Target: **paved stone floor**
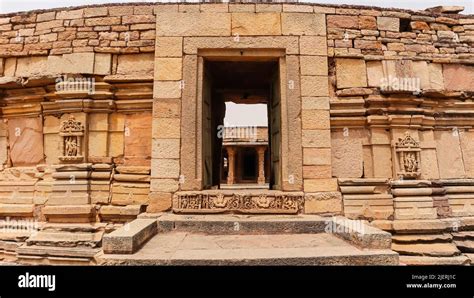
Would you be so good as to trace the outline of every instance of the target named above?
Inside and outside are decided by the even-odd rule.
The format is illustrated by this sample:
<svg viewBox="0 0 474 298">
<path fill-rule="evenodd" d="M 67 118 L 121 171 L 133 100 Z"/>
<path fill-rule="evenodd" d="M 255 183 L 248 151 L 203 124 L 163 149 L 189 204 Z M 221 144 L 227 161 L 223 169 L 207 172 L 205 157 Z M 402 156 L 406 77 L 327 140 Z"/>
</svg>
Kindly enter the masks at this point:
<svg viewBox="0 0 474 298">
<path fill-rule="evenodd" d="M 347 265 L 370 264 L 382 264 L 386 265 L 398 262 L 398 255 L 390 250 L 361 250 L 332 235 L 323 233 L 313 234 L 287 234 L 265 235 L 207 235 L 184 232 L 171 232 L 155 236 L 136 253 L 132 255 L 104 255 L 100 258 L 107 264 L 143 264 L 198 265 L 311 265 L 336 264 Z"/>
</svg>

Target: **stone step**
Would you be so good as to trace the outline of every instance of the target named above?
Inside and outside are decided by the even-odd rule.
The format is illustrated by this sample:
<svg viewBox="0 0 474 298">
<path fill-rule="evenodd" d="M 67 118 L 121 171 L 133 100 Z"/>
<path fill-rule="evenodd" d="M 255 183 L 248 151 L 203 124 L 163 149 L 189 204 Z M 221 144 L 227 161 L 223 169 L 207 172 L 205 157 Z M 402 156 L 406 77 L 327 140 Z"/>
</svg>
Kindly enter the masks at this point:
<svg viewBox="0 0 474 298">
<path fill-rule="evenodd" d="M 459 250 L 465 253 L 474 253 L 474 240 L 457 240 L 453 242 L 455 243 L 455 244 Z"/>
<path fill-rule="evenodd" d="M 442 257 L 458 256 L 461 253 L 453 243 L 428 243 L 408 244 L 392 243 L 392 250 L 396 251 L 402 255 L 421 256 Z"/>
<path fill-rule="evenodd" d="M 119 253 L 123 254 L 128 253 L 130 254 L 135 252 L 152 237 L 157 233 L 157 221 L 154 219 L 136 219 L 129 223 L 108 234 L 104 235 L 103 242 L 103 249 L 104 253 Z"/>
<path fill-rule="evenodd" d="M 315 215 L 181 215 L 165 213 L 157 215 L 151 214 L 141 214 L 138 218 L 156 218 L 158 221 L 158 233 L 176 231 L 201 233 L 212 234 L 276 234 L 309 233 L 323 233 L 332 219 L 331 217 L 323 217 Z"/>
<path fill-rule="evenodd" d="M 42 228 L 42 231 L 61 232 L 78 232 L 91 233 L 103 230 L 105 230 L 107 224 L 105 223 L 45 223 Z"/>
<path fill-rule="evenodd" d="M 51 256 L 47 257 L 43 256 L 25 255 L 18 255 L 16 263 L 23 265 L 66 265 L 75 266 L 79 265 L 83 266 L 90 265 L 95 265 L 96 263 L 95 259 L 87 258 L 65 257 L 55 257 Z"/>
<path fill-rule="evenodd" d="M 438 243 L 443 242 L 447 242 L 447 243 L 451 242 L 453 238 L 452 235 L 448 234 L 444 233 L 446 234 L 425 234 L 403 235 L 393 235 L 392 237 L 392 241 L 396 243 L 431 243 L 435 242 Z"/>
<path fill-rule="evenodd" d="M 21 245 L 17 250 L 18 254 L 23 255 L 45 256 L 62 257 L 94 258 L 97 254 L 101 252 L 100 248 L 71 247 L 57 247 L 34 245 L 30 246 L 26 245 Z"/>
<path fill-rule="evenodd" d="M 162 214 L 142 214 L 139 218 L 156 218 L 158 225 L 157 229 L 158 233 L 163 233 L 175 231 L 185 232 L 200 233 L 211 235 L 258 235 L 281 234 L 306 234 L 329 233 L 346 240 L 359 247 L 378 249 L 389 249 L 391 241 L 391 234 L 370 226 L 365 221 L 357 220 L 351 220 L 341 216 L 325 217 L 314 215 L 236 215 L 232 214 L 222 215 L 181 215 L 164 213 Z"/>
<path fill-rule="evenodd" d="M 399 259 L 400 261 L 400 265 L 468 265 L 473 263 L 467 256 L 463 255 L 452 257 L 441 257 L 419 256 L 408 256 L 400 255 Z"/>
<path fill-rule="evenodd" d="M 105 254 L 98 257 L 101 264 L 111 265 L 115 264 L 126 265 L 274 265 L 398 265 L 398 254 L 388 249 L 359 249 L 334 235 L 322 233 L 312 234 L 233 235 L 208 235 L 185 232 L 170 232 L 158 234 L 149 241 L 137 252 L 131 255 Z"/>
<path fill-rule="evenodd" d="M 94 233 L 74 232 L 59 232 L 45 231 L 41 231 L 36 234 L 30 237 L 26 242 L 27 246 L 37 245 L 44 246 L 67 247 L 97 247 L 101 245 L 102 238 L 104 231 L 99 231 Z"/>
</svg>

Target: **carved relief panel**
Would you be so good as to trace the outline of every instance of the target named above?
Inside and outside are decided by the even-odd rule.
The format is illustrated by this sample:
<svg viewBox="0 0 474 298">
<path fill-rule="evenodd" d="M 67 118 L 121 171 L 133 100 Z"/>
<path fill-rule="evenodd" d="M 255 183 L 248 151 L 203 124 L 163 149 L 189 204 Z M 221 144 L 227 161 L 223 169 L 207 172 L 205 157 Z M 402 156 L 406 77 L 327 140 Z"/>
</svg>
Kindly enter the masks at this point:
<svg viewBox="0 0 474 298">
<path fill-rule="evenodd" d="M 68 120 L 62 122 L 59 133 L 61 138 L 60 146 L 60 150 L 61 156 L 58 158 L 63 162 L 81 162 L 84 160 L 83 147 L 84 130 L 84 126 L 81 122 L 76 120 L 74 116 L 71 115 Z"/>
<path fill-rule="evenodd" d="M 192 213 L 196 214 L 203 213 L 231 213 L 264 214 L 296 214 L 301 212 L 304 208 L 304 197 L 302 193 L 285 193 L 281 192 L 265 194 L 265 193 L 227 193 L 215 191 L 205 192 L 179 192 L 174 195 L 173 200 L 173 211 L 176 213 Z"/>
<path fill-rule="evenodd" d="M 395 149 L 398 161 L 399 169 L 397 173 L 397 176 L 402 179 L 414 179 L 418 178 L 421 174 L 420 159 L 420 155 L 421 149 L 419 143 L 411 136 L 409 132 L 406 132 L 404 138 L 399 138 L 398 142 L 395 145 Z"/>
</svg>

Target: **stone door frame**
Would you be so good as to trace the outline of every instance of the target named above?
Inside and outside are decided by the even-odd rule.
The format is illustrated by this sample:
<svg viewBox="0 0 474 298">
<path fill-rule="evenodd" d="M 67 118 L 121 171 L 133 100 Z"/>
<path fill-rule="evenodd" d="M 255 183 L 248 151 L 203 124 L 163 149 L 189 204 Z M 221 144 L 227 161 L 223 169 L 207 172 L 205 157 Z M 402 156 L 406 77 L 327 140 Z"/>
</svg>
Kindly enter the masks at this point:
<svg viewBox="0 0 474 298">
<path fill-rule="evenodd" d="M 183 77 L 184 87 L 182 92 L 181 109 L 181 126 L 180 177 L 184 178 L 180 185 L 180 190 L 202 190 L 202 104 L 202 78 L 204 59 L 210 59 L 221 58 L 226 61 L 235 60 L 247 60 L 278 59 L 281 90 L 281 150 L 280 154 L 281 162 L 281 191 L 297 191 L 303 189 L 302 172 L 301 121 L 289 121 L 301 113 L 300 81 L 299 74 L 299 60 L 297 55 L 299 50 L 297 37 L 242 37 L 238 42 L 232 37 L 185 37 L 183 43 Z M 293 66 L 288 70 L 288 62 Z M 291 102 L 292 109 L 287 109 Z"/>
</svg>

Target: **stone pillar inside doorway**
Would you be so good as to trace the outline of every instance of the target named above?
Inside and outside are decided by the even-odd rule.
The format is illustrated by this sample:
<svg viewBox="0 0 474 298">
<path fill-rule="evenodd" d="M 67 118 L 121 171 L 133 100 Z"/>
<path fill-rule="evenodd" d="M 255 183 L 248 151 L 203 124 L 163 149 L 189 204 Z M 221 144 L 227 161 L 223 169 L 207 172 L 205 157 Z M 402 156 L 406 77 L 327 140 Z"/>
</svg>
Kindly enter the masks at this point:
<svg viewBox="0 0 474 298">
<path fill-rule="evenodd" d="M 264 169 L 265 153 L 265 147 L 263 146 L 259 146 L 258 148 L 257 146 L 258 160 L 258 184 L 262 184 L 261 185 L 265 184 L 265 173 Z"/>
<path fill-rule="evenodd" d="M 233 185 L 234 183 L 234 179 L 235 159 L 235 148 L 233 147 L 226 147 L 227 152 L 228 156 L 228 171 L 227 184 L 229 185 Z"/>
</svg>

